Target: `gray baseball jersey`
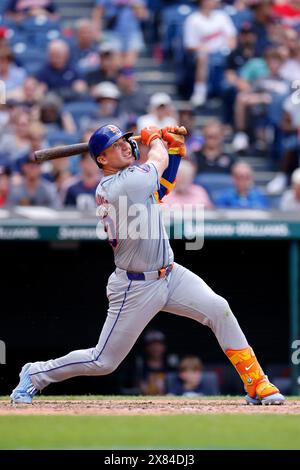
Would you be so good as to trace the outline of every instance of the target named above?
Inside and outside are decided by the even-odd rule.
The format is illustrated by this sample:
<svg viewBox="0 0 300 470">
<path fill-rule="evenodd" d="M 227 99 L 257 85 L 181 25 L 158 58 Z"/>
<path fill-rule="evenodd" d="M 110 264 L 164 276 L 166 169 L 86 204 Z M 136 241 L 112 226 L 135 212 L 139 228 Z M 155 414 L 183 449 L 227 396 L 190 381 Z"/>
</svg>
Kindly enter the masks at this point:
<svg viewBox="0 0 300 470">
<path fill-rule="evenodd" d="M 157 173 L 154 164 L 150 164 L 133 166 L 120 171 L 114 175 L 103 178 L 97 189 L 97 200 L 103 208 L 101 216 L 104 223 L 108 225 L 108 230 L 115 253 L 115 258 L 117 267 L 110 277 L 107 286 L 107 294 L 109 305 L 106 319 L 97 345 L 88 349 L 73 351 L 65 356 L 53 360 L 34 362 L 29 369 L 29 374 L 34 385 L 39 391 L 52 382 L 58 382 L 75 376 L 108 374 L 115 370 L 131 349 L 144 328 L 160 310 L 191 318 L 211 328 L 223 350 L 230 349 L 240 349 L 248 347 L 247 341 L 226 300 L 214 292 L 200 277 L 175 262 L 172 271 L 164 277 L 158 277 L 157 269 L 173 261 L 173 254 L 166 237 L 161 218 L 157 210 L 160 204 L 155 204 L 154 191 L 158 189 Z M 134 203 L 142 204 L 143 210 L 141 221 L 142 225 L 151 222 L 158 231 L 159 236 L 153 239 L 133 238 L 134 230 L 129 227 L 130 209 Z M 109 209 L 119 210 L 118 201 L 121 195 L 128 200 L 128 217 L 124 211 L 112 218 Z M 152 279 L 147 278 L 140 280 L 130 277 L 128 271 L 142 272 L 156 271 Z M 123 239 L 120 234 L 127 223 L 130 236 Z M 154 217 L 150 209 L 155 206 Z"/>
<path fill-rule="evenodd" d="M 96 191 L 96 198 L 99 204 L 104 206 L 104 210 L 101 216 L 102 220 L 106 227 L 114 253 L 116 266 L 122 269 L 135 272 L 152 271 L 157 270 L 172 263 L 174 258 L 163 222 L 161 212 L 154 196 L 154 192 L 159 189 L 158 174 L 154 164 L 133 165 L 111 176 L 103 177 Z"/>
</svg>

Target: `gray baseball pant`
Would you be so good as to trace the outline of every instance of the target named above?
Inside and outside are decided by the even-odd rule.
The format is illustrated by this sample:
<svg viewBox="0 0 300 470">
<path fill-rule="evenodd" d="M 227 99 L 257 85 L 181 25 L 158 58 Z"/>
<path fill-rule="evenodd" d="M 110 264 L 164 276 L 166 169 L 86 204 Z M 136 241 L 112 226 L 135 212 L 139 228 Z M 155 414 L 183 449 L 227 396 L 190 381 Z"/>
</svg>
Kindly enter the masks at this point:
<svg viewBox="0 0 300 470">
<path fill-rule="evenodd" d="M 174 263 L 173 271 L 165 278 L 149 281 L 129 281 L 126 272 L 118 269 L 110 276 L 107 288 L 107 294 L 109 302 L 107 317 L 96 346 L 88 349 L 74 351 L 60 358 L 43 362 L 36 362 L 31 365 L 29 372 L 34 386 L 39 390 L 54 382 L 59 382 L 75 376 L 90 376 L 105 375 L 114 371 L 127 355 L 146 326 L 159 311 L 164 311 L 191 318 L 212 329 L 222 349 L 240 349 L 248 347 L 247 341 L 241 329 L 226 300 L 217 294 L 199 277 L 181 265 Z"/>
</svg>

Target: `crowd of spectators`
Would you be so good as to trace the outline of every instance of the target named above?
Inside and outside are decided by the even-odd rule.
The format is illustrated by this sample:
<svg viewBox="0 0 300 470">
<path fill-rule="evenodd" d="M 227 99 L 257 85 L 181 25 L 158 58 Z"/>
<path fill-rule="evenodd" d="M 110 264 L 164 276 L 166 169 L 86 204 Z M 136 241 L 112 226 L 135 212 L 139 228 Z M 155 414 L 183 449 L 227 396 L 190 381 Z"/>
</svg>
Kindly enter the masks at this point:
<svg viewBox="0 0 300 470">
<path fill-rule="evenodd" d="M 175 354 L 171 354 L 168 350 L 168 343 L 165 334 L 159 330 L 147 329 L 142 338 L 143 347 L 140 353 L 136 354 L 134 363 L 126 369 L 126 378 L 121 378 L 122 385 L 121 392 L 126 394 L 157 395 L 196 396 L 205 396 L 220 395 L 220 378 L 217 372 L 213 370 L 207 370 L 202 361 L 198 356 L 192 355 L 185 355 L 180 358 Z"/>
<path fill-rule="evenodd" d="M 187 160 L 180 168 L 174 192 L 166 198 L 166 204 L 201 203 L 207 208 L 272 209 L 297 212 L 300 204 L 299 177 L 300 102 L 299 97 L 300 63 L 300 0 L 207 0 L 191 1 L 151 0 L 96 0 L 89 16 L 66 26 L 60 17 L 60 1 L 38 0 L 32 1 L 10 0 L 1 2 L 0 35 L 0 208 L 18 205 L 43 205 L 54 208 L 75 207 L 80 210 L 94 209 L 93 194 L 101 175 L 98 168 L 87 155 L 53 161 L 37 167 L 33 161 L 33 152 L 42 147 L 86 141 L 96 127 L 112 122 L 125 130 L 139 131 L 144 126 L 185 125 L 189 131 L 187 142 Z M 153 64 L 159 68 L 164 58 L 176 75 L 177 97 L 159 90 L 149 95 L 139 82 L 137 66 L 141 52 L 146 49 L 153 57 Z M 275 178 L 257 187 L 249 155 L 258 155 L 265 159 L 265 169 L 278 170 Z M 220 105 L 220 116 L 201 120 L 202 126 L 196 118 L 205 115 L 207 102 L 215 97 Z M 147 159 L 147 149 L 141 148 L 142 159 Z"/>
<path fill-rule="evenodd" d="M 213 363 L 207 364 L 195 352 L 187 351 L 179 353 L 171 350 L 170 337 L 160 330 L 147 327 L 140 339 L 136 352 L 127 359 L 118 376 L 118 392 L 127 395 L 150 395 L 156 396 L 160 395 L 194 397 L 201 396 L 236 395 L 244 392 L 238 376 L 230 364 Z M 266 372 L 271 380 L 287 394 L 291 394 L 291 380 L 288 376 L 288 369 L 279 364 L 270 363 L 266 365 Z"/>
</svg>

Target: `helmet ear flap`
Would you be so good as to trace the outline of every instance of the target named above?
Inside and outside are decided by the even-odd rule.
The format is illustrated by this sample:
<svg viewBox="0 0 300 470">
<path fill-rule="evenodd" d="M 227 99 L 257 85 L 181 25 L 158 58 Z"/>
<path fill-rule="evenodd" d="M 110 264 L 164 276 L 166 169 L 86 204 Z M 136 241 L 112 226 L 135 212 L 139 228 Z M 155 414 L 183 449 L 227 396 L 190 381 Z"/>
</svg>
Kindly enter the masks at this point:
<svg viewBox="0 0 300 470">
<path fill-rule="evenodd" d="M 129 144 L 130 144 L 133 155 L 136 161 L 140 159 L 140 153 L 138 145 L 136 141 L 134 140 L 128 140 Z"/>
</svg>

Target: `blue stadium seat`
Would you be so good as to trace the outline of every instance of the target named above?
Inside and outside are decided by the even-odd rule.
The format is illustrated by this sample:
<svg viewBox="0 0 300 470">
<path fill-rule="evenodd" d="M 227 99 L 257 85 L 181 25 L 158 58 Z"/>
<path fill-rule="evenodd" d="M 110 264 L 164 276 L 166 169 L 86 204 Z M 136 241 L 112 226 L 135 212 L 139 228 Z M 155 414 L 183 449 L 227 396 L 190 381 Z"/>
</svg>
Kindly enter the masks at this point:
<svg viewBox="0 0 300 470">
<path fill-rule="evenodd" d="M 266 194 L 267 197 L 269 202 L 269 207 L 272 209 L 279 209 L 279 206 L 282 195 L 272 195 Z"/>
<path fill-rule="evenodd" d="M 232 178 L 230 174 L 208 173 L 202 173 L 197 175 L 195 179 L 195 183 L 204 187 L 207 191 L 213 200 L 218 196 L 221 191 L 232 188 L 233 183 L 232 182 Z"/>
<path fill-rule="evenodd" d="M 182 42 L 183 26 L 184 22 L 189 15 L 194 11 L 195 11 L 196 7 L 191 5 L 182 4 L 180 5 L 174 5 L 163 9 L 162 14 L 162 46 L 165 54 L 173 56 L 175 60 L 178 58 L 178 54 L 182 52 Z"/>
<path fill-rule="evenodd" d="M 21 26 L 22 30 L 28 32 L 28 33 L 37 32 L 47 32 L 51 30 L 61 30 L 61 25 L 60 21 L 50 19 L 45 16 L 31 16 L 33 17 L 28 17 L 22 22 Z"/>
<path fill-rule="evenodd" d="M 98 108 L 97 104 L 93 101 L 75 101 L 77 102 L 72 102 L 65 104 L 64 109 L 64 111 L 71 113 L 75 121 L 77 127 L 79 130 L 81 119 L 84 117 L 94 117 L 96 113 Z"/>
<path fill-rule="evenodd" d="M 77 133 L 71 134 L 61 130 L 52 129 L 48 131 L 47 136 L 47 142 L 48 140 L 50 147 L 54 146 L 63 145 L 63 144 L 68 145 L 75 144 L 80 142 L 80 135 Z"/>
<path fill-rule="evenodd" d="M 242 10 L 238 10 L 234 7 L 232 5 L 228 5 L 224 7 L 223 6 L 224 11 L 230 16 L 237 30 L 240 30 L 243 24 L 246 23 L 250 23 L 253 21 L 254 17 L 253 13 L 248 9 Z"/>
<path fill-rule="evenodd" d="M 18 42 L 13 47 L 13 51 L 16 59 L 19 64 L 24 67 L 29 75 L 34 75 L 42 66 L 46 58 L 44 50 L 36 47 L 31 47 L 22 42 L 22 43 Z"/>
<path fill-rule="evenodd" d="M 8 5 L 9 0 L 1 0 L 0 5 L 0 14 L 4 13 L 5 10 L 7 5 Z"/>
</svg>

